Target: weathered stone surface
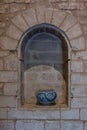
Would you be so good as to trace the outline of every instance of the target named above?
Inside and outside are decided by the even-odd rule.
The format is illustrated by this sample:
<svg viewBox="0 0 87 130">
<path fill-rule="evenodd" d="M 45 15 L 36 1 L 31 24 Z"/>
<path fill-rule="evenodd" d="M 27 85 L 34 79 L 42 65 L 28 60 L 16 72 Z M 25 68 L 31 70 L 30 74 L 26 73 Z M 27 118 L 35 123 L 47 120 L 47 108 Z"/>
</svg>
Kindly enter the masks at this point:
<svg viewBox="0 0 87 130">
<path fill-rule="evenodd" d="M 54 13 L 53 8 L 47 8 L 45 13 L 46 15 L 46 23 L 51 23 L 52 22 L 53 14 Z"/>
<path fill-rule="evenodd" d="M 13 121 L 3 120 L 1 121 L 0 122 L 0 130 L 15 130 L 14 123 Z"/>
<path fill-rule="evenodd" d="M 0 58 L 1 58 L 5 57 L 9 55 L 9 51 L 4 51 L 0 50 Z"/>
<path fill-rule="evenodd" d="M 71 64 L 71 71 L 74 72 L 83 72 L 84 70 L 84 65 L 82 61 L 72 61 Z"/>
<path fill-rule="evenodd" d="M 83 85 L 87 85 L 87 75 L 85 74 L 73 73 L 71 76 L 71 82 L 72 84 Z"/>
<path fill-rule="evenodd" d="M 36 9 L 37 16 L 36 16 L 38 20 L 39 23 L 45 23 L 46 22 L 46 18 L 45 14 L 46 10 L 46 8 L 43 4 L 43 6 L 38 6 Z"/>
<path fill-rule="evenodd" d="M 87 98 L 85 97 L 83 98 L 73 98 L 71 101 L 71 107 L 74 108 L 87 108 Z"/>
<path fill-rule="evenodd" d="M 70 109 L 72 110 L 67 110 L 63 111 L 62 109 L 61 113 L 61 119 L 79 119 L 79 109 Z"/>
<path fill-rule="evenodd" d="M 4 60 L 0 59 L 0 70 L 3 70 L 3 61 Z"/>
<path fill-rule="evenodd" d="M 81 37 L 71 40 L 70 44 L 71 43 L 72 50 L 78 50 L 76 51 L 85 50 L 86 45 L 85 40 L 85 38 L 84 37 Z"/>
<path fill-rule="evenodd" d="M 60 25 L 63 21 L 67 14 L 67 13 L 59 11 L 59 10 L 54 9 L 53 17 L 52 20 L 52 24 L 53 24 L 59 27 Z"/>
<path fill-rule="evenodd" d="M 16 55 L 14 54 L 9 55 L 8 57 L 4 58 L 4 66 L 5 70 L 17 70 L 18 64 L 18 60 Z"/>
<path fill-rule="evenodd" d="M 87 120 L 87 109 L 81 109 L 80 112 L 80 119 L 83 120 Z"/>
<path fill-rule="evenodd" d="M 85 122 L 85 125 L 84 130 L 87 130 L 87 122 Z"/>
<path fill-rule="evenodd" d="M 36 14 L 34 9 L 31 8 L 29 9 L 24 12 L 23 11 L 23 15 L 26 21 L 29 25 L 29 27 L 34 25 L 38 23 L 36 18 Z"/>
<path fill-rule="evenodd" d="M 76 24 L 65 33 L 68 35 L 69 39 L 73 39 L 83 34 L 83 33 L 79 24 Z"/>
<path fill-rule="evenodd" d="M 15 97 L 9 96 L 0 96 L 0 107 L 16 107 L 17 105 L 17 101 Z"/>
<path fill-rule="evenodd" d="M 20 29 L 24 31 L 27 30 L 28 26 L 23 18 L 21 14 L 20 14 L 16 16 L 12 19 L 12 22 Z"/>
<path fill-rule="evenodd" d="M 4 90 L 4 95 L 11 95 L 16 96 L 17 94 L 17 84 L 13 83 L 6 83 L 4 84 L 4 88 L 3 92 Z"/>
<path fill-rule="evenodd" d="M 7 50 L 5 49 L 9 50 L 13 50 L 16 49 L 16 48 L 18 41 L 13 39 L 6 36 L 2 36 L 0 39 L 0 45 L 2 49 Z"/>
<path fill-rule="evenodd" d="M 86 97 L 87 95 L 87 86 L 85 85 L 86 86 L 82 85 L 83 86 L 77 85 L 79 86 L 74 85 L 72 86 L 71 87 L 71 93 L 72 93 L 74 97 Z"/>
<path fill-rule="evenodd" d="M 66 31 L 74 25 L 75 25 L 77 21 L 73 15 L 71 14 L 67 15 L 67 16 L 64 20 L 60 27 L 63 31 Z"/>
<path fill-rule="evenodd" d="M 81 60 L 87 60 L 87 51 L 80 51 L 82 52 L 78 52 L 72 53 L 72 59 L 76 60 L 80 59 Z"/>
<path fill-rule="evenodd" d="M 0 108 L 0 119 L 7 119 L 7 109 L 5 108 Z"/>
<path fill-rule="evenodd" d="M 61 123 L 62 127 L 61 125 L 61 130 L 83 130 L 83 123 L 80 121 L 62 121 Z"/>
<path fill-rule="evenodd" d="M 18 29 L 18 28 L 11 24 L 9 28 L 7 29 L 6 34 L 8 36 L 14 39 L 19 40 L 23 32 Z"/>
<path fill-rule="evenodd" d="M 60 130 L 60 122 L 58 121 L 46 121 L 45 124 L 45 130 Z"/>
<path fill-rule="evenodd" d="M 17 82 L 17 72 L 9 71 L 11 72 L 7 71 L 3 71 L 1 72 L 0 70 L 0 82 Z"/>
<path fill-rule="evenodd" d="M 4 94 L 3 93 L 3 83 L 0 83 L 0 95 Z"/>
<path fill-rule="evenodd" d="M 8 118 L 11 119 L 32 119 L 30 120 L 36 119 L 34 120 L 39 119 L 46 119 L 44 120 L 49 119 L 60 119 L 60 112 L 58 111 L 40 111 L 42 110 L 34 111 L 29 111 L 25 110 L 27 111 L 21 110 L 20 111 L 16 109 L 9 109 L 8 114 Z"/>
<path fill-rule="evenodd" d="M 16 130 L 30 130 L 28 129 L 33 130 L 44 130 L 44 122 L 42 121 L 38 121 L 30 120 L 32 121 L 25 120 L 23 121 L 17 121 L 16 124 Z"/>
</svg>

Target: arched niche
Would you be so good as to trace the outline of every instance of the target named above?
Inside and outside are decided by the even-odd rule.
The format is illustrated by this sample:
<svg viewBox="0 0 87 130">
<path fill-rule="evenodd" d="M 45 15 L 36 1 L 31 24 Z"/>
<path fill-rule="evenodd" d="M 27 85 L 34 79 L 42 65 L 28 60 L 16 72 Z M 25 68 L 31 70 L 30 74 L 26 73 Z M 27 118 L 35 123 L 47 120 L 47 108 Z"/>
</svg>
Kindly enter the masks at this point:
<svg viewBox="0 0 87 130">
<path fill-rule="evenodd" d="M 40 105 L 37 105 L 36 93 L 40 90 L 53 89 L 56 91 L 57 95 L 57 97 L 55 105 L 50 107 L 55 107 L 66 106 L 68 103 L 68 98 L 69 78 L 69 66 L 68 62 L 70 58 L 68 52 L 69 54 L 69 42 L 67 37 L 65 33 L 60 29 L 52 24 L 43 23 L 34 26 L 28 29 L 24 34 L 21 41 L 21 45 L 20 49 L 21 51 L 21 64 L 20 68 L 21 74 L 20 73 L 21 98 L 21 104 L 25 106 L 32 107 L 30 106 L 35 107 L 35 106 L 40 107 Z"/>
</svg>

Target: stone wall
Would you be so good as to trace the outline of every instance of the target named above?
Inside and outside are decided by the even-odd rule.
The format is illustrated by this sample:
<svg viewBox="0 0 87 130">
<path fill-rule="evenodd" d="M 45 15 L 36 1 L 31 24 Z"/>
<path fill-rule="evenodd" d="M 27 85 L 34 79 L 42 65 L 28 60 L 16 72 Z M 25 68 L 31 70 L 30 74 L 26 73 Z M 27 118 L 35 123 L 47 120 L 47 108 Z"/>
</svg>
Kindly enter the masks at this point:
<svg viewBox="0 0 87 130">
<path fill-rule="evenodd" d="M 35 0 L 37 1 L 31 0 L 0 0 L 0 130 L 57 130 L 87 130 L 87 0 Z M 20 39 L 23 33 L 30 27 L 36 24 L 43 23 L 41 22 L 51 23 L 57 26 L 65 32 L 69 38 L 70 42 L 70 51 L 69 53 L 71 61 L 70 59 L 69 88 L 69 101 L 70 105 L 66 108 L 59 108 L 56 110 L 50 110 L 48 107 L 47 110 L 38 109 L 30 111 L 27 107 L 23 108 L 19 106 L 20 102 L 19 79 L 20 75 L 19 75 L 20 45 Z"/>
</svg>

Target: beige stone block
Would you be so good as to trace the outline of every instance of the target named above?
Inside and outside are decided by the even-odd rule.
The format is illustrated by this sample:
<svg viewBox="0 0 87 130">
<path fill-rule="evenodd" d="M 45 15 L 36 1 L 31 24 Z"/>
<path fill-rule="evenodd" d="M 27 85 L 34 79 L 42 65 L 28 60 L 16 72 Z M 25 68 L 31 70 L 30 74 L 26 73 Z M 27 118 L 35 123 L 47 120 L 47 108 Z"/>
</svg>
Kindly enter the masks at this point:
<svg viewBox="0 0 87 130">
<path fill-rule="evenodd" d="M 4 60 L 0 59 L 0 70 L 3 70 L 3 61 Z"/>
<path fill-rule="evenodd" d="M 0 130 L 15 130 L 14 123 L 13 121 L 4 120 L 0 120 Z"/>
<path fill-rule="evenodd" d="M 0 95 L 4 94 L 3 93 L 3 83 L 0 83 Z"/>
<path fill-rule="evenodd" d="M 18 41 L 13 39 L 6 36 L 2 36 L 0 39 L 0 45 L 2 49 L 7 50 L 12 50 L 16 49 L 16 48 Z M 16 33 L 16 32 L 15 31 L 15 33 Z"/>
<path fill-rule="evenodd" d="M 17 72 L 9 71 L 0 71 L 0 82 L 17 82 Z"/>
<path fill-rule="evenodd" d="M 68 35 L 69 39 L 73 39 L 82 35 L 83 33 L 79 24 L 76 24 L 65 33 Z"/>
<path fill-rule="evenodd" d="M 58 121 L 46 121 L 45 124 L 45 130 L 60 130 L 60 122 Z"/>
<path fill-rule="evenodd" d="M 64 20 L 60 27 L 63 31 L 66 31 L 74 25 L 75 25 L 77 21 L 75 17 L 74 18 L 73 14 L 71 14 L 67 15 L 67 16 Z M 59 20 L 60 20 L 60 19 L 59 18 Z"/>
<path fill-rule="evenodd" d="M 32 26 L 39 23 L 37 21 L 35 9 L 31 8 L 23 12 L 23 15 L 26 21 L 29 25 L 30 28 Z"/>
<path fill-rule="evenodd" d="M 17 105 L 17 101 L 15 97 L 9 96 L 0 96 L 0 107 L 16 107 Z"/>
<path fill-rule="evenodd" d="M 79 119 L 79 109 L 72 109 L 70 110 L 62 110 L 61 113 L 61 119 L 68 119 L 66 120 L 70 119 L 74 119 L 77 120 Z"/>
<path fill-rule="evenodd" d="M 87 60 L 87 51 L 82 51 L 80 52 L 73 52 L 72 55 L 72 59 L 76 60 L 80 59 L 81 60 L 85 60 L 83 61 Z"/>
<path fill-rule="evenodd" d="M 18 60 L 16 55 L 12 54 L 8 56 L 9 57 L 4 58 L 4 66 L 5 70 L 17 70 L 18 64 Z"/>
<path fill-rule="evenodd" d="M 87 86 L 85 85 L 80 85 L 76 86 L 78 85 L 73 86 L 75 85 L 71 86 L 71 92 L 73 95 L 73 97 L 82 97 L 82 98 L 87 96 Z"/>
<path fill-rule="evenodd" d="M 53 24 L 59 27 L 60 25 L 64 20 L 67 14 L 68 13 L 65 13 L 56 9 L 54 9 L 54 11 L 52 21 Z"/>
<path fill-rule="evenodd" d="M 81 50 L 85 50 L 86 45 L 85 40 L 85 39 L 82 35 L 82 37 L 77 38 L 70 41 L 70 43 L 73 51 L 74 49 L 76 51 L 77 49 L 77 51 Z"/>
<path fill-rule="evenodd" d="M 85 125 L 84 130 L 87 130 L 87 122 L 85 122 Z"/>
<path fill-rule="evenodd" d="M 11 95 L 16 96 L 17 94 L 17 84 L 13 83 L 6 83 L 4 84 L 4 88 L 3 92 L 4 90 L 4 95 Z"/>
<path fill-rule="evenodd" d="M 61 124 L 61 130 L 83 130 L 83 122 L 79 121 L 62 121 Z"/>
<path fill-rule="evenodd" d="M 19 14 L 13 18 L 12 21 L 17 27 L 23 31 L 27 30 L 28 26 L 25 21 L 21 14 Z"/>
<path fill-rule="evenodd" d="M 54 11 L 53 8 L 47 8 L 46 11 L 45 16 L 46 14 L 46 23 L 51 23 L 52 21 Z"/>
<path fill-rule="evenodd" d="M 25 110 L 27 111 L 14 109 L 9 109 L 8 114 L 8 119 L 27 119 L 36 120 L 43 119 L 41 120 L 46 119 L 44 120 L 49 119 L 47 120 L 52 119 L 60 119 L 60 112 L 55 110 L 56 111 L 48 111 L 50 110 L 45 111 L 41 111 L 40 109 L 37 111 L 31 111 Z"/>
<path fill-rule="evenodd" d="M 83 72 L 84 70 L 84 65 L 82 61 L 72 61 L 71 64 L 71 71 L 74 72 Z"/>
<path fill-rule="evenodd" d="M 45 23 L 46 11 L 46 6 L 42 5 L 44 6 L 37 6 L 36 10 L 37 16 L 36 16 L 38 20 L 39 23 Z"/>
<path fill-rule="evenodd" d="M 15 26 L 11 24 L 7 30 L 6 33 L 6 35 L 14 39 L 19 40 L 23 32 L 21 31 Z"/>
<path fill-rule="evenodd" d="M 0 108 L 0 120 L 3 119 L 7 119 L 7 109 L 5 108 Z"/>
<path fill-rule="evenodd" d="M 85 97 L 83 98 L 73 98 L 71 101 L 71 107 L 74 108 L 87 108 L 87 98 Z"/>
<path fill-rule="evenodd" d="M 1 51 L 0 49 L 0 58 L 1 58 L 5 57 L 9 55 L 9 51 Z"/>
<path fill-rule="evenodd" d="M 81 109 L 80 112 L 80 120 L 87 120 L 87 109 Z"/>
<path fill-rule="evenodd" d="M 87 61 L 85 61 L 84 64 L 84 69 L 86 73 L 87 71 Z"/>
<path fill-rule="evenodd" d="M 71 83 L 77 85 L 87 85 L 87 75 L 85 74 L 73 73 L 71 76 Z"/>
<path fill-rule="evenodd" d="M 31 120 L 29 121 L 25 120 L 23 121 L 17 121 L 16 124 L 16 130 L 26 130 L 30 129 L 31 130 L 44 130 L 44 122 L 42 121 L 37 121 Z"/>
</svg>

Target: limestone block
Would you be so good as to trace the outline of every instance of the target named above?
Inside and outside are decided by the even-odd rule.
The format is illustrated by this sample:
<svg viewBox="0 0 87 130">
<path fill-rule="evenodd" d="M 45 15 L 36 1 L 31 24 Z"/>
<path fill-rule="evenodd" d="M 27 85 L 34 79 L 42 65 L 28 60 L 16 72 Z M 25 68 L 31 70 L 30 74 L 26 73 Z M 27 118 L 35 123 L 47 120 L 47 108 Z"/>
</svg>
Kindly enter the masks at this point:
<svg viewBox="0 0 87 130">
<path fill-rule="evenodd" d="M 34 120 L 38 119 L 36 120 L 42 119 L 46 119 L 44 120 L 49 119 L 60 119 L 60 112 L 58 111 L 47 111 L 49 110 L 45 111 L 40 111 L 42 110 L 36 111 L 29 111 L 25 110 L 27 111 L 14 109 L 9 109 L 8 114 L 8 118 L 11 119 L 27 119 Z"/>
<path fill-rule="evenodd" d="M 85 40 L 85 39 L 82 35 L 82 37 L 77 38 L 70 41 L 70 43 L 73 51 L 74 50 L 79 50 L 77 51 L 81 50 L 85 50 L 86 45 Z"/>
<path fill-rule="evenodd" d="M 58 121 L 46 121 L 45 124 L 45 130 L 60 130 L 60 122 Z"/>
<path fill-rule="evenodd" d="M 46 23 L 51 23 L 52 21 L 54 11 L 53 8 L 47 8 L 46 11 Z"/>
<path fill-rule="evenodd" d="M 85 125 L 84 130 L 87 130 L 87 122 L 85 122 Z"/>
<path fill-rule="evenodd" d="M 11 95 L 16 96 L 17 94 L 17 84 L 13 83 L 5 83 L 4 86 L 4 95 Z"/>
<path fill-rule="evenodd" d="M 62 12 L 58 10 L 54 9 L 53 17 L 52 20 L 52 24 L 53 24 L 59 27 L 61 23 L 62 23 L 65 18 L 67 14 L 67 13 Z"/>
<path fill-rule="evenodd" d="M 80 51 L 82 52 L 78 52 L 72 53 L 72 59 L 76 60 L 80 59 L 83 60 L 87 60 L 87 51 Z"/>
<path fill-rule="evenodd" d="M 84 69 L 86 73 L 87 71 L 87 61 L 85 61 L 84 64 Z"/>
<path fill-rule="evenodd" d="M 36 24 L 37 24 L 36 13 L 34 9 L 31 8 L 23 12 L 23 15 L 25 19 L 29 26 L 30 27 Z"/>
<path fill-rule="evenodd" d="M 61 130 L 83 130 L 83 123 L 80 121 L 62 121 L 61 123 L 62 127 L 61 125 Z"/>
<path fill-rule="evenodd" d="M 83 120 L 87 120 L 87 109 L 81 109 L 80 112 L 80 119 Z"/>
<path fill-rule="evenodd" d="M 16 107 L 17 105 L 17 101 L 15 97 L 9 96 L 0 96 L 0 107 Z"/>
<path fill-rule="evenodd" d="M 0 70 L 0 82 L 17 82 L 17 72 L 9 71 L 3 71 L 1 72 Z"/>
<path fill-rule="evenodd" d="M 13 121 L 2 120 L 2 122 L 0 119 L 0 130 L 15 130 L 14 123 Z"/>
<path fill-rule="evenodd" d="M 13 39 L 6 36 L 2 36 L 0 39 L 0 45 L 2 49 L 7 50 L 5 49 L 10 50 L 14 50 L 16 48 L 18 41 Z M 16 33 L 16 32 L 15 31 L 15 33 Z"/>
<path fill-rule="evenodd" d="M 72 93 L 74 97 L 86 97 L 87 95 L 87 85 L 72 85 L 71 88 L 71 93 Z"/>
<path fill-rule="evenodd" d="M 71 76 L 71 82 L 72 84 L 83 85 L 87 85 L 87 75 L 85 74 L 78 74 L 80 73 L 76 74 L 78 73 L 73 73 Z"/>
<path fill-rule="evenodd" d="M 18 65 L 18 61 L 16 60 L 18 60 L 16 55 L 12 54 L 8 56 L 9 57 L 4 58 L 4 66 L 5 70 L 17 70 Z"/>
<path fill-rule="evenodd" d="M 84 65 L 82 61 L 72 61 L 71 64 L 71 71 L 74 72 L 83 72 L 84 70 Z"/>
<path fill-rule="evenodd" d="M 7 109 L 5 108 L 0 108 L 0 119 L 7 119 Z"/>
<path fill-rule="evenodd" d="M 32 121 L 25 120 L 23 121 L 17 121 L 16 126 L 16 130 L 44 130 L 44 122 L 42 121 L 36 121 L 32 120 Z"/>
<path fill-rule="evenodd" d="M 0 59 L 0 70 L 3 70 L 3 61 L 4 60 Z"/>
<path fill-rule="evenodd" d="M 63 31 L 66 31 L 74 25 L 75 25 L 77 21 L 73 15 L 71 14 L 67 15 L 67 16 L 64 20 L 60 27 Z"/>
<path fill-rule="evenodd" d="M 45 15 L 46 11 L 46 7 L 44 6 L 39 6 L 36 8 L 37 18 L 39 23 L 45 23 L 45 19 L 46 15 L 45 17 L 46 13 Z"/>
<path fill-rule="evenodd" d="M 61 119 L 76 119 L 74 120 L 79 119 L 79 109 L 72 109 L 70 110 L 62 110 L 61 113 Z"/>
<path fill-rule="evenodd" d="M 1 51 L 0 49 L 0 58 L 1 58 L 5 57 L 9 55 L 9 51 Z"/>
<path fill-rule="evenodd" d="M 14 39 L 19 40 L 23 32 L 18 29 L 18 28 L 11 24 L 7 30 L 6 33 L 6 35 Z"/>
<path fill-rule="evenodd" d="M 71 101 L 71 107 L 74 108 L 87 108 L 87 98 L 85 97 L 83 98 L 73 98 Z"/>
<path fill-rule="evenodd" d="M 83 33 L 79 24 L 76 24 L 65 33 L 68 35 L 69 39 L 73 39 L 83 34 Z"/>
<path fill-rule="evenodd" d="M 0 95 L 4 94 L 3 93 L 3 83 L 0 83 Z"/>
<path fill-rule="evenodd" d="M 24 31 L 27 30 L 28 26 L 23 18 L 21 14 L 20 14 L 16 16 L 12 19 L 12 22 L 20 29 Z"/>
</svg>

